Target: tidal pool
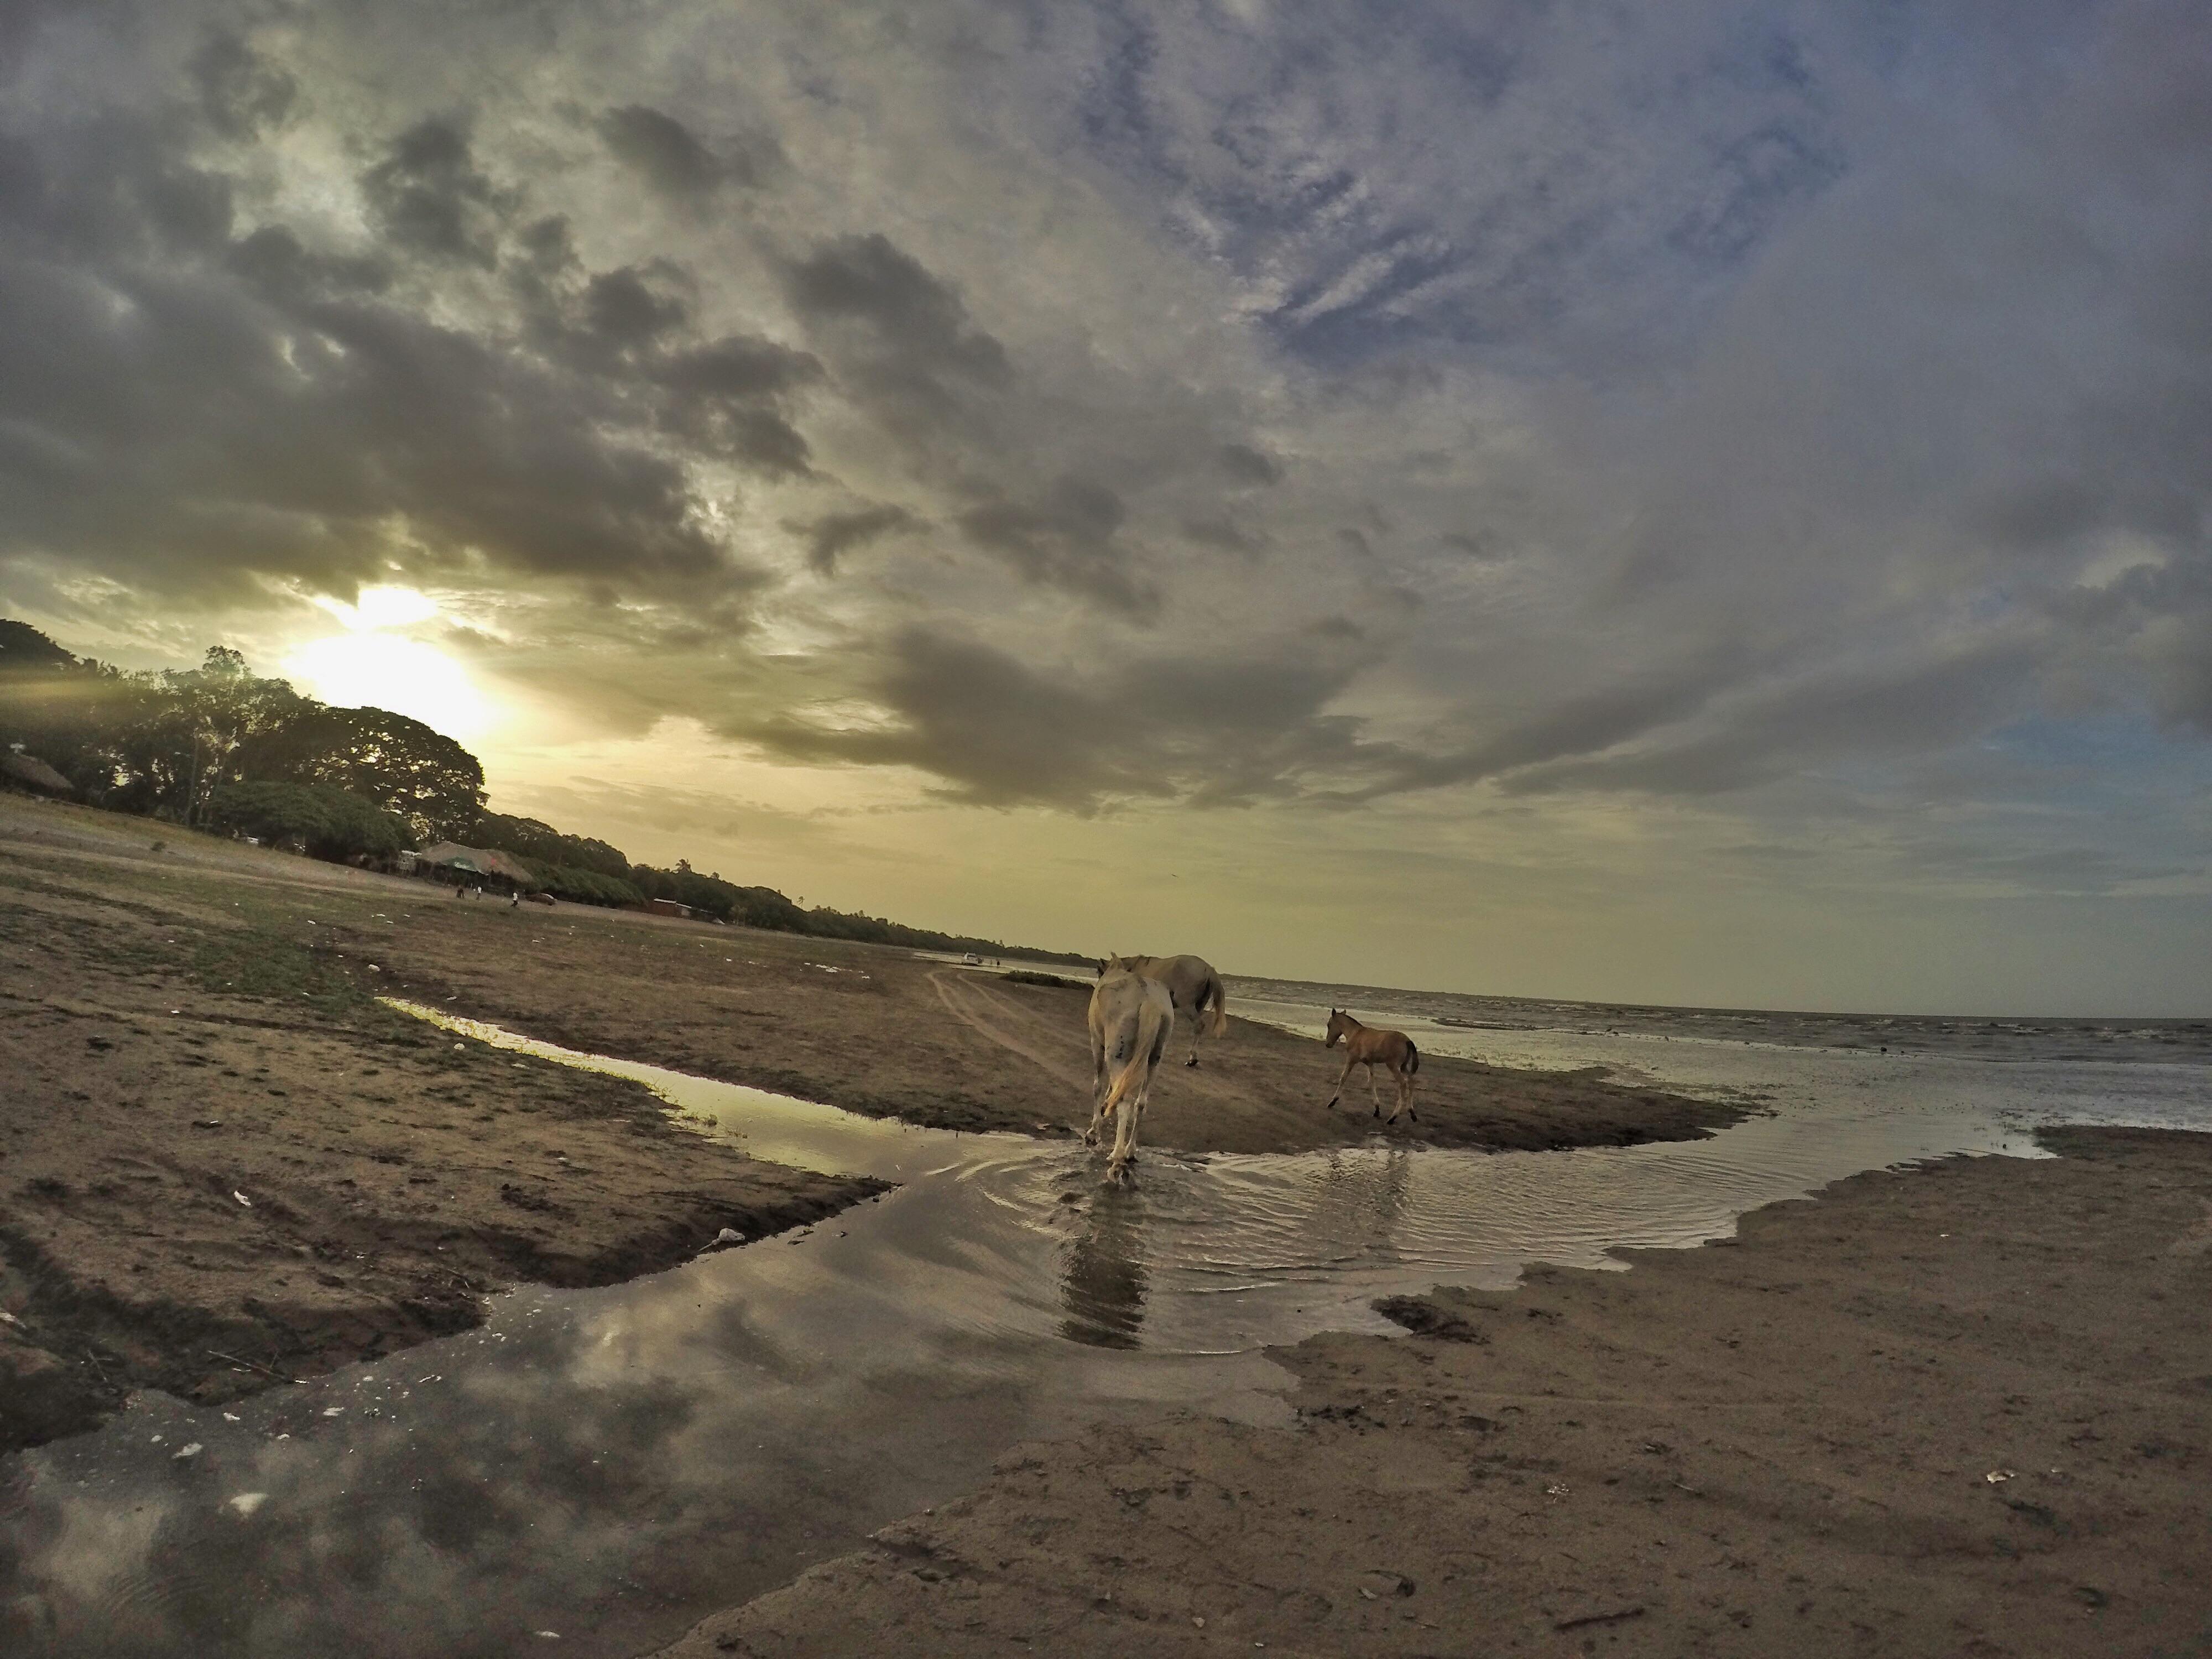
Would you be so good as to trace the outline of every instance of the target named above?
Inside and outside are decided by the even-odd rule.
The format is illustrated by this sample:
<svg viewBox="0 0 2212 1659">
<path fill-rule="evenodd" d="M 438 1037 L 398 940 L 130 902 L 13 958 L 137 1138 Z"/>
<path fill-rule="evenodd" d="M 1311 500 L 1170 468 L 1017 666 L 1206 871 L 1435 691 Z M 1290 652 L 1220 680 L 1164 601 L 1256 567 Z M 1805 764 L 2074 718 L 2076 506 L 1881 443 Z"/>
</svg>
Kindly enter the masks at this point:
<svg viewBox="0 0 2212 1659">
<path fill-rule="evenodd" d="M 1329 1154 L 1199 1158 L 1146 1150 L 1133 1190 L 1101 1188 L 1097 1157 L 1066 1142 L 923 1130 L 642 1065 L 597 1059 L 417 1010 L 471 1039 L 636 1078 L 759 1158 L 896 1181 L 896 1189 L 811 1228 L 598 1291 L 525 1288 L 494 1299 L 483 1328 L 214 1411 L 147 1395 L 104 1430 L 0 1462 L 0 1643 L 11 1656 L 629 1655 L 665 1642 L 706 1612 L 774 1588 L 893 1518 L 973 1486 L 1014 1443 L 1089 1423 L 1184 1409 L 1286 1422 L 1288 1376 L 1264 1351 L 1323 1329 L 1386 1330 L 1370 1300 L 1443 1282 L 1506 1286 L 1534 1260 L 1602 1267 L 1613 1246 L 1682 1246 L 1729 1233 L 1742 1212 L 1863 1170 L 1960 1152 L 2034 1156 L 2033 1128 L 2057 1121 L 2212 1127 L 2207 1066 L 1871 1053 L 1630 1034 L 1423 1030 L 1425 1048 L 1524 1064 L 1606 1065 L 1640 1080 L 1753 1104 L 1758 1115 L 1703 1142 L 1491 1156 L 1384 1143 Z M 1297 1028 L 1327 1012 L 1286 1001 L 1265 1012 Z"/>
</svg>

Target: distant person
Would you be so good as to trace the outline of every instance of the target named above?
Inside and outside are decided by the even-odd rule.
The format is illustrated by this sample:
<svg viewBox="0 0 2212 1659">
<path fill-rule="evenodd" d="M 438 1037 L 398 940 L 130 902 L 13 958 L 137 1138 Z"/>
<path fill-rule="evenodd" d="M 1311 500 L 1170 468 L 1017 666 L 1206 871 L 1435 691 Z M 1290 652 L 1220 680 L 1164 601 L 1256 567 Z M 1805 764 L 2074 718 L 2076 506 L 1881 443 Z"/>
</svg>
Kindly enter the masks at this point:
<svg viewBox="0 0 2212 1659">
<path fill-rule="evenodd" d="M 456 900 L 459 900 L 465 897 L 465 884 L 457 883 L 454 890 L 453 896 Z"/>
</svg>

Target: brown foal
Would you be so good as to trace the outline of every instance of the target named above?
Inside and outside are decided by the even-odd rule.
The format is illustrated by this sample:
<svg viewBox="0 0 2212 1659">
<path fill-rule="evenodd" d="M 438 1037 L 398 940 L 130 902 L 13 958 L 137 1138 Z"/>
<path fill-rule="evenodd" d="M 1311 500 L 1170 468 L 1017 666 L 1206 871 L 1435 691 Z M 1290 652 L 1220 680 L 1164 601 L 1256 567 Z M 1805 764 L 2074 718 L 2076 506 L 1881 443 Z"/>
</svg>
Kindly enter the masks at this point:
<svg viewBox="0 0 2212 1659">
<path fill-rule="evenodd" d="M 1399 1030 L 1364 1027 L 1346 1012 L 1331 1009 L 1325 1046 L 1333 1048 L 1342 1039 L 1348 1053 L 1344 1072 L 1328 1105 L 1332 1110 L 1338 1105 L 1344 1085 L 1355 1065 L 1366 1065 L 1374 1108 L 1372 1115 L 1381 1116 L 1373 1071 L 1376 1064 L 1383 1065 L 1393 1077 L 1396 1092 L 1394 1109 L 1385 1124 L 1394 1124 L 1401 1110 L 1417 1123 L 1419 1120 L 1411 1103 L 1420 1054 L 1411 1039 Z"/>
</svg>

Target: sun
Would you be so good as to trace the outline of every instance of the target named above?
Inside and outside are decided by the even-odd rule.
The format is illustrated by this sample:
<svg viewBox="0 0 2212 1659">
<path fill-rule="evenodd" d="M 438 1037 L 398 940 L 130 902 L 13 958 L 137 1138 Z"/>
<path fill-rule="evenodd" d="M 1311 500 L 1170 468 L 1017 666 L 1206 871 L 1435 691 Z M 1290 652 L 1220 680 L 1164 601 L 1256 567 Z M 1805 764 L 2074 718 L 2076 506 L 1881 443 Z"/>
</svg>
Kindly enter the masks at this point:
<svg viewBox="0 0 2212 1659">
<path fill-rule="evenodd" d="M 434 647 L 404 635 L 374 627 L 312 641 L 294 652 L 285 665 L 292 679 L 325 702 L 339 707 L 372 706 L 406 715 L 465 743 L 483 735 L 495 724 L 492 707 L 460 664 Z"/>
</svg>

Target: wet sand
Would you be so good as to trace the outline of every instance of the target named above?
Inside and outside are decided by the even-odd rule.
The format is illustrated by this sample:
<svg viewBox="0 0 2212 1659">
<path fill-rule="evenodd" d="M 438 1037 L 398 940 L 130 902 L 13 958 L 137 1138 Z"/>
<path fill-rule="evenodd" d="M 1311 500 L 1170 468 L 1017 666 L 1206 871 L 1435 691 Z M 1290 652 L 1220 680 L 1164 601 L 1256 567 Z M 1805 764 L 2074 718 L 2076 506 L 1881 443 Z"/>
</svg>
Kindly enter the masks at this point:
<svg viewBox="0 0 2212 1659">
<path fill-rule="evenodd" d="M 0 796 L 0 1015 L 9 1060 L 0 1146 L 0 1451 L 92 1425 L 143 1386 L 208 1404 L 474 1324 L 483 1293 L 524 1279 L 569 1286 L 607 1283 L 673 1266 L 727 1226 L 750 1239 L 817 1218 L 873 1189 L 872 1184 L 781 1169 L 681 1127 L 638 1085 L 459 1045 L 377 1001 L 399 996 L 564 1044 L 940 1127 L 1069 1135 L 1088 1118 L 1087 989 L 1016 983 L 885 950 L 574 907 L 520 909 L 114 815 Z M 1239 1020 L 1194 1070 L 1164 1066 L 1143 1131 L 1150 1146 L 1262 1152 L 1358 1144 L 1377 1130 L 1356 1076 L 1340 1112 L 1322 1110 L 1339 1066 L 1316 1042 Z M 1389 1133 L 1409 1145 L 1545 1148 L 1693 1137 L 1737 1117 L 1735 1110 L 1577 1074 L 1516 1072 L 1430 1055 L 1420 1072 L 1419 1120 Z"/>
<path fill-rule="evenodd" d="M 523 1280 L 570 1286 L 610 1284 L 684 1261 L 727 1227 L 750 1239 L 819 1219 L 879 1186 L 756 1161 L 678 1122 L 643 1086 L 461 1042 L 375 1002 L 366 960 L 327 934 L 331 893 L 319 883 L 283 885 L 301 860 L 195 858 L 190 837 L 153 854 L 146 837 L 125 858 L 54 857 L 20 841 L 0 842 L 0 1453 L 94 1426 L 141 1387 L 210 1405 L 480 1323 L 484 1294 Z M 31 807 L 33 828 L 93 817 Z"/>
<path fill-rule="evenodd" d="M 699 1626 L 662 1659 L 876 1654 L 1628 1654 L 2165 1655 L 2212 1652 L 2212 1513 L 2203 1503 L 2212 1447 L 2212 1134 L 2083 1128 L 2047 1133 L 2055 1160 L 1964 1159 L 1838 1182 L 1812 1203 L 1778 1204 L 1747 1215 L 1735 1239 L 1695 1250 L 1629 1252 L 1627 1273 L 1538 1269 L 1512 1292 L 1440 1291 L 1389 1305 L 1409 1337 L 1322 1336 L 1273 1355 L 1298 1378 L 1294 1428 L 1261 1429 L 1182 1413 L 1013 1450 L 982 1490 L 885 1528 L 872 1546 Z"/>
</svg>

